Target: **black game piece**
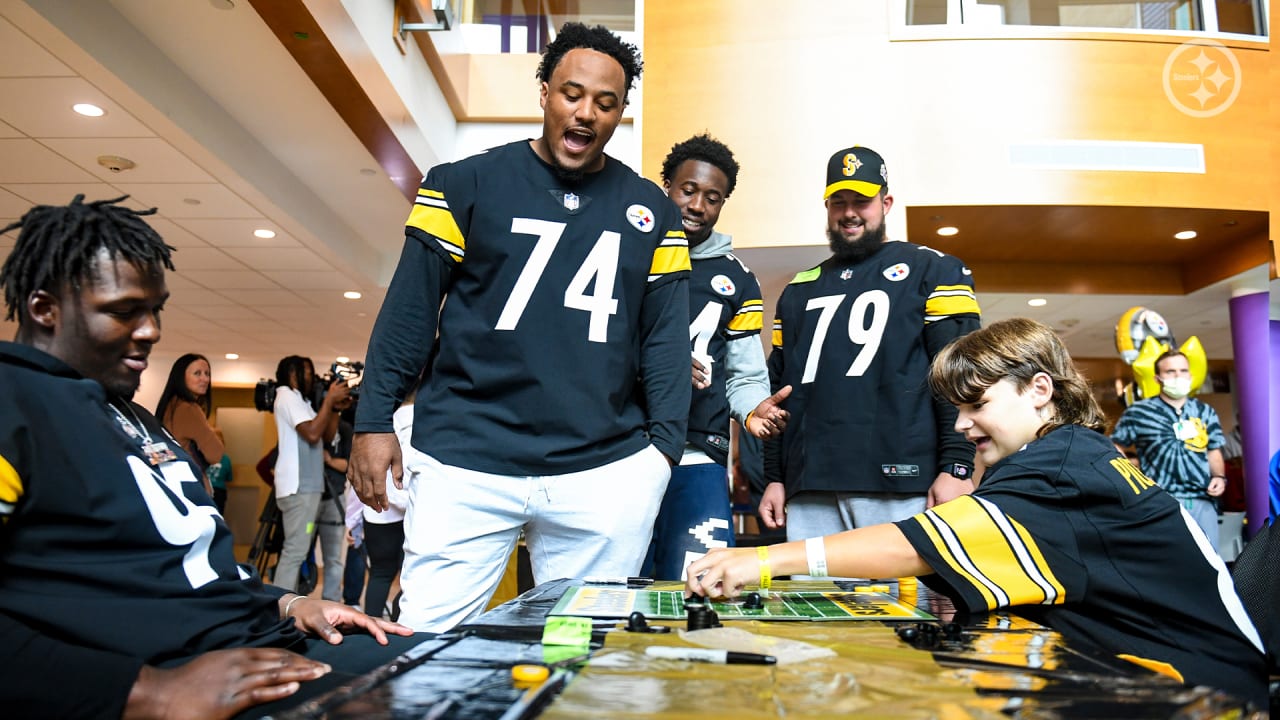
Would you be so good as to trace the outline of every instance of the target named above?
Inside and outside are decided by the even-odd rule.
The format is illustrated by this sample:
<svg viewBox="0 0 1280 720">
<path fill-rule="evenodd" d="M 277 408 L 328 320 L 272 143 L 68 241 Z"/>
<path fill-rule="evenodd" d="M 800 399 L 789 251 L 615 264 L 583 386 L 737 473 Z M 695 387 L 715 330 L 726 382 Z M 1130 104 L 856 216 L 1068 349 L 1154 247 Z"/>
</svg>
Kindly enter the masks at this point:
<svg viewBox="0 0 1280 720">
<path fill-rule="evenodd" d="M 763 608 L 763 603 L 760 595 L 757 592 L 753 592 L 748 594 L 743 605 L 744 609 L 758 610 Z"/>
</svg>

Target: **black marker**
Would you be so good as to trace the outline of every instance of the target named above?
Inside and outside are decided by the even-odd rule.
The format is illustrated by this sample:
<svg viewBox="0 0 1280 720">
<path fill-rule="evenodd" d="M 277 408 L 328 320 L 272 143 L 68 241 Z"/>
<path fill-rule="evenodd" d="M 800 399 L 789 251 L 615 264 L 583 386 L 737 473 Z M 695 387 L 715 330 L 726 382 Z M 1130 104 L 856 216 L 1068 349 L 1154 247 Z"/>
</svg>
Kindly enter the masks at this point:
<svg viewBox="0 0 1280 720">
<path fill-rule="evenodd" d="M 616 577 L 594 576 L 583 577 L 583 581 L 588 584 L 632 585 L 648 586 L 654 584 L 654 579 L 646 577 Z"/>
<path fill-rule="evenodd" d="M 777 663 L 775 656 L 752 653 L 710 649 L 657 646 L 650 646 L 645 649 L 646 656 L 666 659 L 725 664 L 747 664 L 770 665 Z"/>
</svg>

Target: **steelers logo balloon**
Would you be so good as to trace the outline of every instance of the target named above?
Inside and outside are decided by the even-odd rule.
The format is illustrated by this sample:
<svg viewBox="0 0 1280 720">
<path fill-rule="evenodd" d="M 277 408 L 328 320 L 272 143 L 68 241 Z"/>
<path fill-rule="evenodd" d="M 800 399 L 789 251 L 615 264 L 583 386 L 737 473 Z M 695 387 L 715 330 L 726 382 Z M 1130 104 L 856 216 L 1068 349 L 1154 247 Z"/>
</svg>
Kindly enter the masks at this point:
<svg viewBox="0 0 1280 720">
<path fill-rule="evenodd" d="M 1131 364 L 1140 354 L 1142 346 L 1147 338 L 1153 339 L 1157 344 L 1172 347 L 1176 343 L 1168 324 L 1162 316 L 1153 310 L 1140 306 L 1135 306 L 1125 312 L 1117 324 L 1115 332 L 1115 341 L 1117 350 L 1126 364 Z"/>
</svg>

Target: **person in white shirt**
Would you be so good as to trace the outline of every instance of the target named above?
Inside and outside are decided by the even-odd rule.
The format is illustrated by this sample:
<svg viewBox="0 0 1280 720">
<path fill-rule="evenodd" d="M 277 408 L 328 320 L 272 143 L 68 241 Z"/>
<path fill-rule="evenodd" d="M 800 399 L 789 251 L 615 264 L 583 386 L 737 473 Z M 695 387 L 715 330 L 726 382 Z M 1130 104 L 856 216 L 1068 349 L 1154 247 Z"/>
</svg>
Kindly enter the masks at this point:
<svg viewBox="0 0 1280 720">
<path fill-rule="evenodd" d="M 308 357 L 288 356 L 280 361 L 277 370 L 277 389 L 273 408 L 278 434 L 278 454 L 274 469 L 276 501 L 282 514 L 285 538 L 272 584 L 292 591 L 297 588 L 299 569 L 309 549 L 319 515 L 323 521 L 337 523 L 339 543 L 331 550 L 328 543 L 323 547 L 326 567 L 326 594 L 340 592 L 343 565 L 342 520 L 334 503 L 321 504 L 324 488 L 323 442 L 331 440 L 336 432 L 341 409 L 350 402 L 350 390 L 341 378 L 334 379 L 317 411 L 309 401 L 315 381 L 314 365 Z"/>
</svg>

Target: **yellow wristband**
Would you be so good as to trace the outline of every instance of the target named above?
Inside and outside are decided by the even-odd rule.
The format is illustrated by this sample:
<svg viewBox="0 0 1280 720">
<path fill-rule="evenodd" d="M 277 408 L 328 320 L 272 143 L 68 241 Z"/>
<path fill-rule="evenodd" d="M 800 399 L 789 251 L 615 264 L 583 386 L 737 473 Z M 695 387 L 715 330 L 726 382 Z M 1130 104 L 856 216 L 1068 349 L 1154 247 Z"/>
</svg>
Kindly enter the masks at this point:
<svg viewBox="0 0 1280 720">
<path fill-rule="evenodd" d="M 759 587 L 763 589 L 768 590 L 771 586 L 772 577 L 768 549 L 766 546 L 757 546 L 756 550 L 759 560 L 760 572 Z"/>
</svg>

